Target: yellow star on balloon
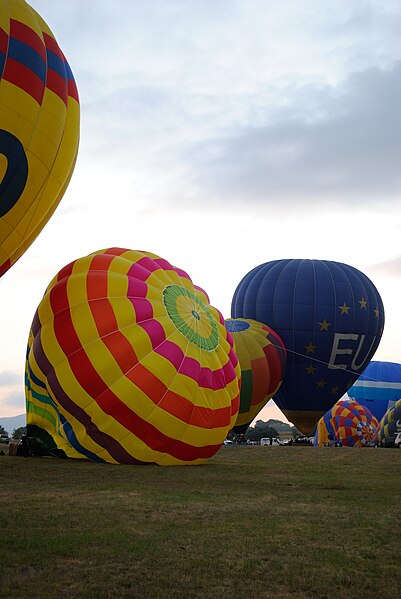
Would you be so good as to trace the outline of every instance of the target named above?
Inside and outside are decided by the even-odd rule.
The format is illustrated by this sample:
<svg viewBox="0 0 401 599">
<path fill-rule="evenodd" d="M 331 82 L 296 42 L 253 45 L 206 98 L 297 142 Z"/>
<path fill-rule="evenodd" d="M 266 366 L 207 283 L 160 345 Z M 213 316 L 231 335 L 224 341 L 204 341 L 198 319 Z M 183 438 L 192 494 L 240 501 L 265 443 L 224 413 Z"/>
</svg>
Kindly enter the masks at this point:
<svg viewBox="0 0 401 599">
<path fill-rule="evenodd" d="M 316 372 L 317 368 L 313 367 L 312 364 L 309 367 L 305 368 L 305 369 L 307 373 L 308 374 L 312 375 Z"/>
<path fill-rule="evenodd" d="M 351 306 L 347 306 L 345 302 L 344 303 L 342 306 L 339 306 L 340 312 L 341 310 L 341 315 L 345 314 L 348 315 L 350 314 L 348 314 L 350 307 Z"/>
<path fill-rule="evenodd" d="M 328 382 L 322 379 L 320 379 L 316 384 L 317 388 L 321 388 L 320 389 L 324 387 L 327 383 Z"/>
<path fill-rule="evenodd" d="M 316 347 L 317 346 L 312 344 L 312 342 L 311 340 L 307 346 L 304 346 L 308 354 L 310 353 L 314 353 Z"/>
<path fill-rule="evenodd" d="M 334 386 L 336 387 L 331 387 L 330 394 L 336 394 L 338 392 L 339 388 L 338 386 Z"/>
<path fill-rule="evenodd" d="M 327 322 L 325 318 L 323 322 L 318 322 L 318 323 L 320 326 L 320 331 L 327 331 L 330 329 L 328 328 L 331 324 L 332 323 Z"/>
<path fill-rule="evenodd" d="M 377 306 L 374 310 L 375 316 L 377 319 L 379 316 L 379 311 Z"/>
<path fill-rule="evenodd" d="M 364 298 L 360 298 L 362 299 L 358 300 L 358 303 L 360 303 L 361 309 L 366 309 L 367 304 L 367 300 L 364 299 Z"/>
</svg>

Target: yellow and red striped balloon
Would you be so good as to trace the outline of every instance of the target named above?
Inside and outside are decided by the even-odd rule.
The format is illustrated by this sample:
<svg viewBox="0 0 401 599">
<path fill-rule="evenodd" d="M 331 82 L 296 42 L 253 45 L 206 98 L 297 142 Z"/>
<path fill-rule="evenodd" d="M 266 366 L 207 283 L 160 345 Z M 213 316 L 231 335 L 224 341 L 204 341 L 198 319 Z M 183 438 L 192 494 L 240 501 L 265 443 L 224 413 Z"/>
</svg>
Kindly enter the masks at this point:
<svg viewBox="0 0 401 599">
<path fill-rule="evenodd" d="M 240 369 L 230 333 L 226 330 L 221 313 L 210 305 L 206 293 L 194 285 L 188 274 L 152 253 L 116 248 L 110 248 L 79 259 L 64 267 L 50 283 L 34 317 L 29 337 L 26 366 L 27 433 L 33 452 L 116 463 L 155 463 L 165 465 L 196 464 L 206 460 L 216 453 L 236 419 L 239 406 Z"/>
<path fill-rule="evenodd" d="M 268 401 L 273 397 L 280 387 L 284 376 L 286 364 L 286 352 L 284 344 L 278 334 L 266 325 L 251 319 L 225 319 L 225 326 L 234 338 L 235 350 L 239 360 L 241 371 L 241 382 L 240 405 L 238 416 L 233 431 L 239 434 L 244 433 L 248 427 Z"/>
<path fill-rule="evenodd" d="M 37 12 L 23 0 L 0 0 L 0 277 L 10 268 L 31 244 L 48 221 L 59 203 L 68 185 L 74 168 L 78 150 L 80 113 L 77 89 L 71 69 L 52 32 Z"/>
</svg>

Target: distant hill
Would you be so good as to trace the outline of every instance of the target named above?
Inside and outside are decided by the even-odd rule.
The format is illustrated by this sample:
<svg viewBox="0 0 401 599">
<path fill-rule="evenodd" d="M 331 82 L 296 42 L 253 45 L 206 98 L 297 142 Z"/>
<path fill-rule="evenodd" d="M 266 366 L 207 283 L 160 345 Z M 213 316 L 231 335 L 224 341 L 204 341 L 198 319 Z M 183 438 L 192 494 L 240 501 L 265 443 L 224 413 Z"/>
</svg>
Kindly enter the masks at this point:
<svg viewBox="0 0 401 599">
<path fill-rule="evenodd" d="M 266 422 L 259 420 L 255 422 L 255 428 L 263 427 L 261 428 L 269 427 L 273 428 L 279 433 L 291 433 L 294 429 L 293 425 L 288 424 L 276 419 L 270 419 Z"/>
<path fill-rule="evenodd" d="M 12 417 L 8 417 L 0 418 L 0 425 L 3 426 L 6 431 L 11 435 L 15 429 L 26 426 L 26 414 L 22 414 Z"/>
</svg>

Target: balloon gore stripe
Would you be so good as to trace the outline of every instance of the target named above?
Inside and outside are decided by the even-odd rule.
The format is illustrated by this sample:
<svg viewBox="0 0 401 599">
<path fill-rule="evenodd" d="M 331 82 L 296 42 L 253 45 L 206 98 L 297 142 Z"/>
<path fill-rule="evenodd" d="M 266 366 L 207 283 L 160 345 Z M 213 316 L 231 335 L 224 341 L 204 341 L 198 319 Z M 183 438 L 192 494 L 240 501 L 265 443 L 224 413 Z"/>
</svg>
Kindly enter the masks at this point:
<svg viewBox="0 0 401 599">
<path fill-rule="evenodd" d="M 239 406 L 239 385 L 240 371 L 231 336 L 224 328 L 221 314 L 207 303 L 206 293 L 194 287 L 188 275 L 153 254 L 111 248 L 80 259 L 63 268 L 50 284 L 33 320 L 28 345 L 26 375 L 27 421 L 36 435 L 42 426 L 59 450 L 72 457 L 88 457 L 90 452 L 106 461 L 121 463 L 183 464 L 204 461 L 216 453 L 235 421 Z M 34 386 L 47 388 L 58 430 L 44 417 L 39 423 L 36 407 L 38 401 L 33 392 Z M 172 289 L 175 301 L 171 304 L 165 301 Z"/>
</svg>

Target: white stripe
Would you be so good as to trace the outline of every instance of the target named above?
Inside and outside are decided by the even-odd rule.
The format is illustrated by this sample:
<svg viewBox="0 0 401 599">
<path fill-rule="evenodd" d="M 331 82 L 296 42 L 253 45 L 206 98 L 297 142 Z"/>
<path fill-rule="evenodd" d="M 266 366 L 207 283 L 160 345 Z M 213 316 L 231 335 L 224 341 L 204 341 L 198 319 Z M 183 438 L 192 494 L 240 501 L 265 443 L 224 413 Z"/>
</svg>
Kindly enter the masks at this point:
<svg viewBox="0 0 401 599">
<path fill-rule="evenodd" d="M 361 387 L 378 388 L 397 389 L 401 389 L 401 382 L 390 383 L 388 382 L 372 381 L 358 380 L 352 385 L 355 387 Z"/>
</svg>

